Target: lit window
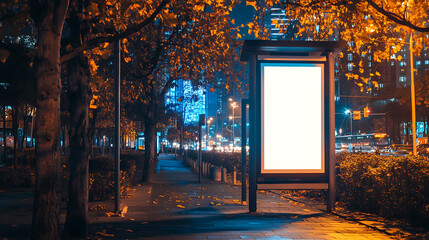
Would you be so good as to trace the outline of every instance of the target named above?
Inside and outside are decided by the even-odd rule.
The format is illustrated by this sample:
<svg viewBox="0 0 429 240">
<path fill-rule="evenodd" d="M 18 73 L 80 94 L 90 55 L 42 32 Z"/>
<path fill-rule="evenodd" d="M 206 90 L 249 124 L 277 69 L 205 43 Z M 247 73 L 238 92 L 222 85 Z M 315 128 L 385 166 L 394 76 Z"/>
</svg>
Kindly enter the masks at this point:
<svg viewBox="0 0 429 240">
<path fill-rule="evenodd" d="M 347 57 L 348 61 L 353 61 L 353 54 L 352 53 L 348 53 Z"/>
<path fill-rule="evenodd" d="M 348 71 L 353 71 L 353 64 L 352 63 L 348 63 Z"/>
<path fill-rule="evenodd" d="M 368 58 L 368 60 L 371 60 L 371 55 L 369 55 Z"/>
<path fill-rule="evenodd" d="M 399 79 L 400 82 L 402 83 L 406 82 L 406 77 L 404 76 L 400 76 Z"/>
<path fill-rule="evenodd" d="M 429 64 L 429 60 L 425 60 L 425 63 L 426 65 Z"/>
<path fill-rule="evenodd" d="M 368 67 L 371 67 L 371 62 L 368 62 Z"/>
<path fill-rule="evenodd" d="M 391 65 L 392 66 L 396 65 L 395 64 L 392 60 Z"/>
<path fill-rule="evenodd" d="M 421 61 L 416 61 L 416 66 L 420 66 L 421 65 Z"/>
<path fill-rule="evenodd" d="M 384 84 L 382 83 L 380 83 L 379 86 L 379 88 L 383 88 Z"/>
<path fill-rule="evenodd" d="M 406 66 L 406 62 L 402 61 L 400 62 L 400 66 Z"/>
<path fill-rule="evenodd" d="M 396 54 L 393 54 L 391 57 L 391 59 L 396 59 Z"/>
</svg>

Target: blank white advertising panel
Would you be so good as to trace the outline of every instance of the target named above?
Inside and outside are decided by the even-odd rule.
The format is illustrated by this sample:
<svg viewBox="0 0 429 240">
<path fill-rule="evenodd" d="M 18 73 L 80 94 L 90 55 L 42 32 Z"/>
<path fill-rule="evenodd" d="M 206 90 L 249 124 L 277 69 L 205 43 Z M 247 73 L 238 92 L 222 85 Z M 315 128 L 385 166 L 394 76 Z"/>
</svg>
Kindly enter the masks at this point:
<svg viewBox="0 0 429 240">
<path fill-rule="evenodd" d="M 285 63 L 262 63 L 261 68 L 262 80 L 261 85 L 262 107 L 261 126 L 262 146 L 261 173 L 324 173 L 325 169 L 324 158 L 324 113 L 323 64 Z"/>
</svg>

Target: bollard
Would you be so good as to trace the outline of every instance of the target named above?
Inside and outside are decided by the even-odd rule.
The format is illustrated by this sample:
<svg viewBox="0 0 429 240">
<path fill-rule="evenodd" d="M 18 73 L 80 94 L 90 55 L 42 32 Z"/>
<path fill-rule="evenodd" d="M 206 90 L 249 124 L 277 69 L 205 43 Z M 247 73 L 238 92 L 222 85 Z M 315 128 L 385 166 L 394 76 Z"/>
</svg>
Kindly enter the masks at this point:
<svg viewBox="0 0 429 240">
<path fill-rule="evenodd" d="M 213 175 L 214 171 L 214 167 L 216 166 L 214 166 L 211 164 L 210 163 L 209 170 L 209 178 L 211 179 L 215 178 L 213 177 L 214 173 Z"/>
<path fill-rule="evenodd" d="M 205 162 L 203 162 L 202 170 L 203 172 L 203 176 L 206 177 L 207 177 L 207 166 L 206 168 L 207 163 Z"/>
<path fill-rule="evenodd" d="M 221 168 L 216 166 L 214 166 L 212 167 L 213 175 L 212 174 L 213 179 L 211 179 L 218 182 L 221 181 L 222 177 L 222 175 Z"/>
<path fill-rule="evenodd" d="M 221 174 L 222 182 L 227 183 L 227 169 L 223 167 L 221 167 L 221 172 L 222 172 Z"/>
<path fill-rule="evenodd" d="M 236 167 L 234 166 L 232 174 L 232 178 L 234 178 L 232 180 L 232 184 L 235 185 L 236 185 Z"/>
</svg>

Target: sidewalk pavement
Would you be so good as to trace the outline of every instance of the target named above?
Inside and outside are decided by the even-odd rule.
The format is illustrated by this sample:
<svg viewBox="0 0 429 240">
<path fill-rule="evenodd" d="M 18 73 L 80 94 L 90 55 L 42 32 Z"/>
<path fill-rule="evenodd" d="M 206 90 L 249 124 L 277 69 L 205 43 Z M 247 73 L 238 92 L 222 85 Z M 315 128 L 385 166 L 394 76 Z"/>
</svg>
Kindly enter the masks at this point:
<svg viewBox="0 0 429 240">
<path fill-rule="evenodd" d="M 28 239 L 30 235 L 33 205 L 33 201 L 34 189 L 16 189 L 15 191 L 5 192 L 0 192 L 0 240 L 7 239 Z"/>
<path fill-rule="evenodd" d="M 126 212 L 124 217 L 107 216 L 105 209 L 90 212 L 91 222 L 89 239 L 394 239 L 398 237 L 368 228 L 363 225 L 329 213 L 318 208 L 303 204 L 270 192 L 262 191 L 258 193 L 258 209 L 256 213 L 250 214 L 247 205 L 241 205 L 241 186 L 235 186 L 203 179 L 201 183 L 198 182 L 198 176 L 185 167 L 180 160 L 175 160 L 173 155 L 159 155 L 159 173 L 155 174 L 153 183 L 138 186 L 130 198 L 122 199 L 121 205 Z"/>
</svg>

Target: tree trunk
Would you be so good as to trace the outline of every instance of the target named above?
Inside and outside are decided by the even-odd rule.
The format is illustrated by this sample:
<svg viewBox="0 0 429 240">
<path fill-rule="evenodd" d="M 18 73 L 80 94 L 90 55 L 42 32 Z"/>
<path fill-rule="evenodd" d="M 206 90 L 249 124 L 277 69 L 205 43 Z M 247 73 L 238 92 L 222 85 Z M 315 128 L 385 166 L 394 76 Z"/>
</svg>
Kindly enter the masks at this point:
<svg viewBox="0 0 429 240">
<path fill-rule="evenodd" d="M 21 142 L 22 149 L 20 150 L 23 150 L 27 148 L 27 142 L 28 124 L 28 118 L 27 111 L 28 109 L 26 105 L 24 105 L 23 118 L 23 136 Z"/>
<path fill-rule="evenodd" d="M 97 140 L 97 144 L 95 146 L 98 146 L 99 144 L 99 142 L 97 136 L 95 132 L 95 128 L 96 118 L 98 114 L 98 109 L 93 109 L 91 123 L 89 130 L 90 138 L 90 144 L 91 158 L 94 158 L 94 145 L 95 140 Z"/>
<path fill-rule="evenodd" d="M 142 181 L 146 181 L 150 182 L 152 180 L 152 176 L 155 171 L 157 164 L 158 159 L 157 158 L 156 145 L 157 141 L 156 130 L 156 126 L 158 118 L 158 112 L 159 110 L 157 102 L 152 102 L 150 106 L 148 107 L 148 111 L 147 116 L 145 120 L 145 129 L 144 133 L 145 141 L 145 157 L 143 173 L 143 177 Z"/>
<path fill-rule="evenodd" d="M 36 178 L 33 215 L 32 224 L 32 239 L 59 239 L 58 231 L 60 212 L 60 168 L 61 166 L 59 150 L 60 144 L 59 138 L 60 102 L 61 84 L 60 77 L 60 46 L 61 34 L 66 14 L 69 0 L 43 1 L 37 1 L 33 0 L 31 3 L 31 15 L 37 29 L 37 49 L 34 63 L 37 86 L 37 103 L 38 113 L 36 116 Z"/>
<path fill-rule="evenodd" d="M 89 133 L 89 104 L 90 98 L 89 73 L 83 55 L 78 58 L 73 59 L 68 62 L 70 77 L 69 101 L 70 105 L 70 127 L 69 131 L 70 139 L 70 167 L 69 190 L 69 200 L 67 206 L 67 213 L 64 231 L 65 236 L 70 237 L 74 237 L 85 238 L 88 227 L 88 182 L 89 176 L 88 167 L 90 150 L 89 147 L 90 134 Z"/>
<path fill-rule="evenodd" d="M 7 143 L 6 145 L 7 141 L 6 128 L 6 105 L 4 105 L 3 108 L 3 151 L 4 163 L 6 163 L 7 159 Z"/>
<path fill-rule="evenodd" d="M 88 205 L 89 163 L 90 145 L 89 118 L 90 88 L 89 81 L 90 75 L 88 61 L 82 52 L 81 54 L 68 62 L 70 81 L 69 86 L 70 124 L 69 134 L 70 140 L 70 168 L 69 191 L 69 200 L 67 206 L 67 212 L 64 233 L 66 237 L 81 238 L 85 238 L 88 227 Z M 81 19 L 80 14 L 82 14 L 84 6 L 84 1 L 72 1 L 70 7 L 70 13 L 68 23 L 70 31 L 70 41 L 73 47 L 81 45 L 87 38 L 87 33 L 90 26 L 86 26 L 87 22 Z"/>
<path fill-rule="evenodd" d="M 33 137 L 34 125 L 35 115 L 36 113 L 35 108 L 32 108 L 31 124 L 30 133 L 30 139 L 31 143 L 30 144 L 30 148 L 33 148 L 34 147 L 33 142 Z"/>
<path fill-rule="evenodd" d="M 17 105 L 14 105 L 12 108 L 12 123 L 13 141 L 13 158 L 14 168 L 16 169 L 18 165 L 17 158 L 17 153 L 18 135 L 18 109 Z"/>
</svg>

